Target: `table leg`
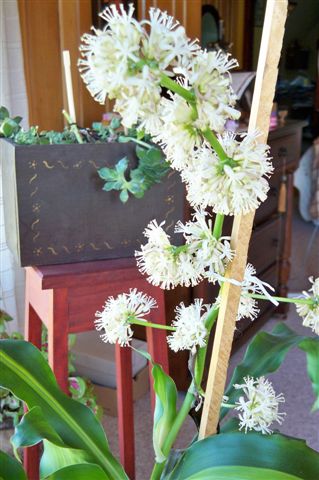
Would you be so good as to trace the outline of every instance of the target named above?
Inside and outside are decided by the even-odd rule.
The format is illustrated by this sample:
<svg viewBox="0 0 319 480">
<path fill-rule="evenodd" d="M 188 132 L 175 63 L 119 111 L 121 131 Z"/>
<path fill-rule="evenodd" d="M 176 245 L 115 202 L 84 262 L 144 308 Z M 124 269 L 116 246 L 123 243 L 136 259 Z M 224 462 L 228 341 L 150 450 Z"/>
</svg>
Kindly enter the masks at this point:
<svg viewBox="0 0 319 480">
<path fill-rule="evenodd" d="M 167 331 L 153 328 L 146 328 L 146 333 L 148 349 L 153 361 L 161 365 L 165 373 L 169 374 L 169 365 L 167 341 L 166 339 Z M 165 304 L 164 290 L 158 289 L 156 296 L 152 295 L 157 301 L 158 308 L 152 311 L 151 321 L 155 323 L 166 325 Z M 153 379 L 151 373 L 152 366 L 149 365 L 150 372 L 151 398 L 151 402 L 153 410 L 155 405 L 155 396 L 153 388 Z"/>
<path fill-rule="evenodd" d="M 41 342 L 42 324 L 41 320 L 33 308 L 30 304 L 27 297 L 26 299 L 25 318 L 25 339 L 33 344 L 40 349 L 41 347 Z M 38 480 L 39 478 L 40 445 L 41 444 L 37 444 L 37 445 L 30 447 L 24 449 L 24 466 L 28 479 L 33 480 Z M 24 410 L 27 411 L 27 408 Z"/>
<path fill-rule="evenodd" d="M 49 314 L 48 323 L 48 357 L 49 363 L 56 377 L 58 383 L 64 393 L 69 394 L 68 385 L 68 303 L 67 299 L 68 293 L 68 289 L 55 289 L 52 293 L 53 297 L 52 302 L 52 309 Z"/>
<path fill-rule="evenodd" d="M 119 432 L 119 442 L 120 458 L 126 472 L 130 479 L 134 480 L 135 476 L 135 451 L 134 428 L 133 390 L 132 373 L 132 350 L 128 347 L 121 347 L 116 343 L 116 371 L 117 393 L 118 426 Z"/>
</svg>

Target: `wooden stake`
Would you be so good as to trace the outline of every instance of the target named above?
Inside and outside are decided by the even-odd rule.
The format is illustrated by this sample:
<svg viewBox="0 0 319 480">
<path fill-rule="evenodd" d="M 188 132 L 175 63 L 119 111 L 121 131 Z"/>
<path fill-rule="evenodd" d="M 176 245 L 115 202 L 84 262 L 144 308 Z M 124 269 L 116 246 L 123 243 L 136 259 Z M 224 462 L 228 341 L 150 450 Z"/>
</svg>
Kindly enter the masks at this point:
<svg viewBox="0 0 319 480">
<path fill-rule="evenodd" d="M 63 50 L 63 59 L 65 78 L 68 107 L 68 112 L 71 118 L 72 122 L 72 123 L 76 123 L 76 117 L 74 101 L 73 88 L 72 83 L 71 66 L 70 55 L 69 50 Z"/>
<path fill-rule="evenodd" d="M 266 10 L 257 70 L 253 100 L 248 131 L 260 130 L 262 134 L 257 140 L 262 143 L 267 141 L 270 118 L 278 72 L 278 65 L 281 51 L 284 32 L 284 28 L 287 12 L 287 0 L 268 0 Z M 225 387 L 227 371 L 233 339 L 240 296 L 240 288 L 227 282 L 222 286 L 222 296 L 210 366 L 202 417 L 199 434 L 200 439 L 216 433 L 219 419 L 220 407 Z M 247 215 L 235 216 L 233 226 L 231 238 L 231 247 L 237 252 L 226 275 L 227 277 L 242 281 L 247 261 L 247 255 L 255 211 Z"/>
</svg>

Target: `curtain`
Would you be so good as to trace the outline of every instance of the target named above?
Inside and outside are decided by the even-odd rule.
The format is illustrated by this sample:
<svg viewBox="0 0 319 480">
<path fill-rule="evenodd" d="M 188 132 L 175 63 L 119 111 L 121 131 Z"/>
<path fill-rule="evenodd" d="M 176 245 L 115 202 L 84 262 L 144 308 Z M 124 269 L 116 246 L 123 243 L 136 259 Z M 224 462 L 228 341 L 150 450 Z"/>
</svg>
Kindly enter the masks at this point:
<svg viewBox="0 0 319 480">
<path fill-rule="evenodd" d="M 28 121 L 28 112 L 26 88 L 24 74 L 21 37 L 18 8 L 17 0 L 0 0 L 0 17 L 1 25 L 0 31 L 1 39 L 0 62 L 0 104 L 6 106 L 13 116 L 19 115 L 23 117 L 22 125 L 26 128 Z M 0 307 L 13 317 L 13 321 L 8 324 L 8 331 L 23 330 L 24 308 L 24 270 L 16 265 L 11 254 L 6 245 L 3 209 L 2 182 L 1 177 L 0 206 Z M 2 162 L 2 152 L 0 149 L 1 160 Z"/>
</svg>

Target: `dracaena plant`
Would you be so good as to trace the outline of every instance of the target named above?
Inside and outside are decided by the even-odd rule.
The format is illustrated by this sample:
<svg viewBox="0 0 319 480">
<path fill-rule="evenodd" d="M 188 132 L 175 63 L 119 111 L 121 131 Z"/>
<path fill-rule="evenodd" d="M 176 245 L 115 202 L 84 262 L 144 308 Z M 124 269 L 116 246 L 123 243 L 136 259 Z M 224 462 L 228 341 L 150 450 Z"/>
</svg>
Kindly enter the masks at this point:
<svg viewBox="0 0 319 480">
<path fill-rule="evenodd" d="M 171 290 L 179 285 L 194 286 L 204 279 L 222 286 L 225 281 L 236 282 L 224 275 L 237 252 L 231 249 L 229 237 L 223 236 L 223 215 L 245 214 L 254 210 L 267 198 L 268 178 L 272 171 L 268 145 L 258 143 L 258 133 L 243 134 L 239 137 L 225 130 L 226 120 L 239 118 L 229 72 L 238 63 L 222 52 L 204 52 L 196 42 L 188 39 L 182 26 L 166 13 L 154 8 L 150 9 L 149 20 L 137 22 L 132 4 L 127 11 L 122 7 L 109 6 L 102 14 L 107 26 L 83 37 L 80 71 L 92 95 L 103 104 L 107 97 L 115 100 L 115 110 L 120 113 L 127 128 L 135 127 L 148 135 L 162 148 L 171 167 L 179 171 L 187 189 L 187 197 L 194 210 L 193 219 L 185 223 L 177 222 L 176 229 L 186 240 L 182 246 L 172 245 L 163 225 L 154 219 L 145 229 L 146 242 L 136 254 L 138 267 L 152 285 Z M 156 306 L 154 299 L 134 289 L 106 299 L 104 307 L 96 313 L 95 324 L 103 342 L 130 346 L 135 324 L 155 328 L 166 328 L 168 344 L 173 351 L 189 350 L 192 379 L 182 405 L 177 408 L 177 390 L 173 380 L 146 352 L 141 352 L 152 364 L 156 402 L 153 431 L 154 463 L 151 479 L 264 479 L 285 480 L 318 478 L 319 455 L 302 441 L 286 437 L 272 430 L 284 421 L 284 394 L 275 392 L 266 375 L 278 369 L 290 348 L 299 347 L 306 353 L 308 374 L 316 397 L 313 409 L 319 409 L 319 340 L 317 336 L 298 335 L 284 324 L 278 324 L 271 333 L 259 332 L 249 345 L 243 360 L 236 368 L 226 390 L 220 414 L 221 426 L 219 434 L 199 441 L 195 439 L 184 451 L 174 452 L 172 448 L 185 419 L 192 408 L 200 410 L 205 394 L 202 383 L 208 338 L 218 315 L 219 295 L 211 305 L 204 304 L 201 298 L 188 305 L 181 303 L 176 306 L 176 316 L 171 325 L 165 326 L 151 323 L 147 317 Z M 41 461 L 42 478 L 59 479 L 127 479 L 124 469 L 112 455 L 102 429 L 89 411 L 61 393 L 49 368 L 33 346 L 23 342 L 14 351 L 11 342 L 3 342 L 3 367 L 0 374 L 3 386 L 10 389 L 26 402 L 30 410 L 16 429 L 12 442 L 15 448 L 34 444 L 44 439 L 44 451 Z M 319 279 L 312 279 L 312 287 L 300 298 L 290 299 L 271 296 L 272 287 L 257 279 L 254 267 L 247 264 L 244 280 L 239 284 L 242 290 L 237 320 L 247 316 L 253 321 L 259 313 L 257 299 L 295 303 L 304 325 L 319 334 Z M 6 468 L 18 471 L 15 478 L 25 478 L 21 468 L 5 456 Z M 238 418 L 228 418 L 229 411 L 235 411 Z M 205 210 L 209 207 L 215 214 L 215 219 Z"/>
</svg>

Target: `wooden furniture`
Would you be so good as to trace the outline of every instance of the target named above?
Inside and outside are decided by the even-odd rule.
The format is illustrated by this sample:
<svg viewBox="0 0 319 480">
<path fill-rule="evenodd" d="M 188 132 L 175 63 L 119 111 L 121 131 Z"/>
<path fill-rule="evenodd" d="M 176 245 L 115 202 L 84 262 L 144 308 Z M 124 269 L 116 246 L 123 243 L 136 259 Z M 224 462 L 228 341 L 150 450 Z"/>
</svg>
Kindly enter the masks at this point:
<svg viewBox="0 0 319 480">
<path fill-rule="evenodd" d="M 163 291 L 150 285 L 137 270 L 135 258 L 39 267 L 26 267 L 26 325 L 25 338 L 39 348 L 41 347 L 41 335 L 42 321 L 48 331 L 48 350 L 49 362 L 60 386 L 67 394 L 68 390 L 68 334 L 93 330 L 95 313 L 104 303 L 108 296 L 128 292 L 130 288 L 135 288 L 153 297 L 157 302 L 158 308 L 153 310 L 151 316 L 152 322 L 165 323 L 165 304 Z M 131 349 L 116 346 L 116 367 L 120 458 L 129 477 L 134 479 L 134 435 Z M 166 331 L 147 328 L 146 333 L 149 352 L 155 361 L 161 364 L 164 370 L 168 372 L 168 362 L 166 336 Z M 29 480 L 38 480 L 39 454 L 37 446 L 25 451 L 25 466 Z M 152 404 L 154 407 L 154 397 L 152 393 Z"/>
</svg>

